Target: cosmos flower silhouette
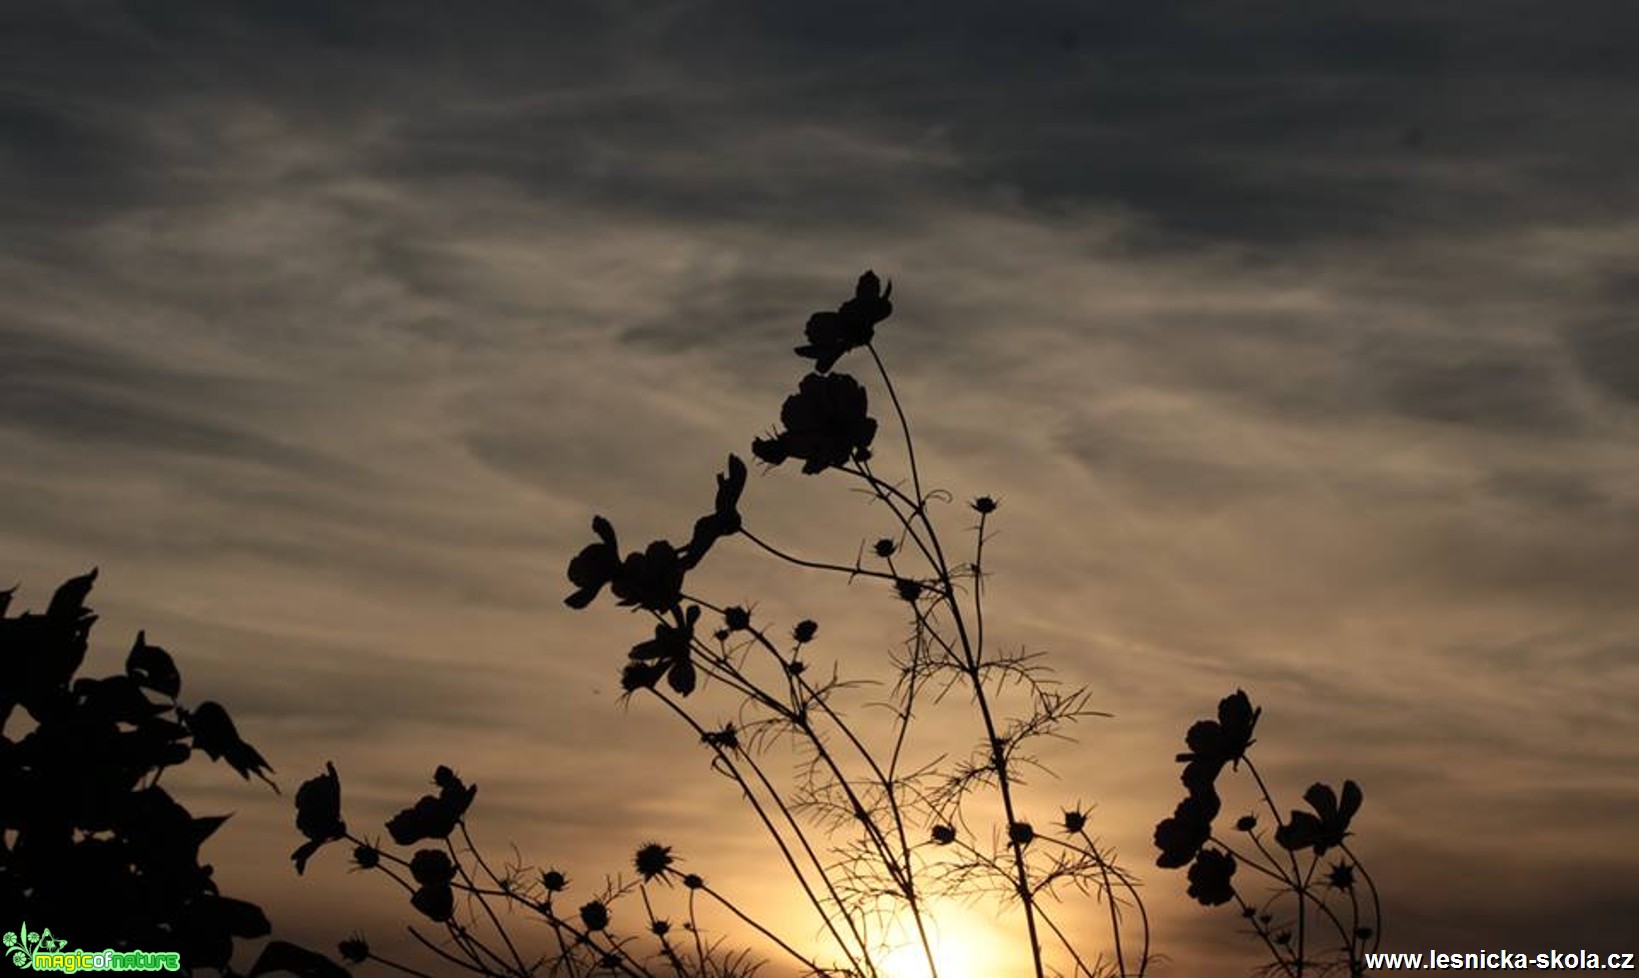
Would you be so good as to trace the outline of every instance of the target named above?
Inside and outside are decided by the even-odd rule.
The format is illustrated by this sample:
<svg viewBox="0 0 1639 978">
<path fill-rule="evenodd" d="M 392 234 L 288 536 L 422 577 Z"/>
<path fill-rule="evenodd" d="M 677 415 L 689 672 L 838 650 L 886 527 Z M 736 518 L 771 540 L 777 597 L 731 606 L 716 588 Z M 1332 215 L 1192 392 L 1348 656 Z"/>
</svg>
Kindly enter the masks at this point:
<svg viewBox="0 0 1639 978">
<path fill-rule="evenodd" d="M 1173 816 L 1158 823 L 1153 836 L 1154 843 L 1161 852 L 1156 864 L 1163 868 L 1180 868 L 1188 864 L 1211 836 L 1212 823 L 1220 808 L 1220 802 L 1216 794 L 1210 790 L 1192 794 L 1179 803 Z"/>
<path fill-rule="evenodd" d="M 1214 849 L 1203 849 L 1197 853 L 1188 873 L 1188 895 L 1205 906 L 1216 906 L 1229 902 L 1235 894 L 1230 880 L 1237 868 L 1235 859 L 1231 854 Z"/>
<path fill-rule="evenodd" d="M 326 762 L 326 772 L 303 783 L 296 793 L 297 827 L 307 841 L 292 854 L 297 873 L 302 874 L 309 859 L 326 843 L 344 837 L 347 830 L 340 813 L 341 802 L 339 777 L 332 762 Z"/>
<path fill-rule="evenodd" d="M 803 460 L 803 474 L 816 474 L 830 467 L 839 467 L 869 448 L 877 429 L 877 421 L 868 416 L 868 398 L 864 388 L 849 375 L 812 373 L 803 378 L 796 393 L 788 397 L 782 406 L 781 421 L 786 429 L 769 438 L 760 438 L 753 441 L 752 451 L 757 458 L 771 465 L 778 465 L 791 458 Z"/>
<path fill-rule="evenodd" d="M 730 454 L 725 471 L 717 476 L 717 489 L 713 512 L 702 517 L 696 521 L 690 541 L 681 551 L 681 562 L 685 570 L 695 567 L 718 539 L 738 533 L 742 526 L 742 519 L 738 511 L 738 504 L 746 482 L 747 470 L 744 462 L 738 456 Z"/>
<path fill-rule="evenodd" d="M 632 647 L 622 678 L 623 687 L 628 693 L 640 688 L 653 688 L 663 676 L 673 690 L 684 696 L 691 694 L 696 686 L 696 670 L 692 657 L 694 627 L 700 616 L 699 606 L 691 606 L 675 623 L 657 622 L 654 638 Z"/>
<path fill-rule="evenodd" d="M 825 311 L 814 313 L 807 322 L 804 332 L 809 343 L 794 350 L 800 356 L 815 360 L 815 373 L 827 374 L 840 357 L 853 349 L 869 344 L 874 337 L 874 326 L 889 317 L 893 308 L 890 299 L 892 288 L 891 281 L 885 288 L 874 272 L 867 270 L 858 280 L 854 297 L 847 301 L 834 312 Z"/>
<path fill-rule="evenodd" d="M 612 590 L 622 606 L 636 606 L 647 610 L 661 612 L 675 608 L 680 601 L 683 582 L 686 569 L 677 550 L 667 540 L 657 540 L 650 543 L 644 552 L 628 554 L 612 582 Z"/>
<path fill-rule="evenodd" d="M 439 796 L 424 795 L 411 807 L 402 810 L 387 823 L 389 833 L 398 845 L 407 846 L 426 839 L 445 839 L 453 831 L 470 805 L 477 791 L 477 785 L 467 786 L 447 767 L 441 765 L 435 774 L 435 782 L 440 788 Z"/>
<path fill-rule="evenodd" d="M 1341 800 L 1330 786 L 1320 783 L 1313 784 L 1305 793 L 1304 798 L 1314 810 L 1314 814 L 1293 810 L 1287 824 L 1277 829 L 1275 836 L 1277 843 L 1290 851 L 1311 847 L 1317 856 L 1323 856 L 1329 849 L 1342 845 L 1352 819 L 1359 809 L 1363 800 L 1363 792 L 1353 780 L 1345 780 Z"/>
<path fill-rule="evenodd" d="M 1245 691 L 1239 690 L 1219 702 L 1217 720 L 1202 720 L 1193 725 L 1186 735 L 1186 743 L 1190 750 L 1177 756 L 1177 760 L 1187 764 L 1180 778 L 1191 791 L 1210 786 L 1226 764 L 1239 762 L 1254 742 L 1252 735 L 1262 710 L 1253 707 Z"/>
<path fill-rule="evenodd" d="M 585 547 L 569 564 L 568 577 L 578 589 L 565 599 L 565 603 L 572 608 L 583 609 L 592 602 L 605 585 L 612 583 L 622 567 L 615 531 L 608 520 L 601 516 L 595 516 L 591 525 L 599 541 Z"/>
</svg>

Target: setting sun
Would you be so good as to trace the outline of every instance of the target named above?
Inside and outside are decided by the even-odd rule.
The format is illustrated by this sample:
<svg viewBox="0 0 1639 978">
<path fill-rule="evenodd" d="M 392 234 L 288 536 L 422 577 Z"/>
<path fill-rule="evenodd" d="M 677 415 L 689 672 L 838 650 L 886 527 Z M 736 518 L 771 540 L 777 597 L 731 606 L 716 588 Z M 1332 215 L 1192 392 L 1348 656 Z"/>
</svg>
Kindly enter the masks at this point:
<svg viewBox="0 0 1639 978">
<path fill-rule="evenodd" d="M 937 978 L 996 978 L 1004 974 L 1005 955 L 999 952 L 1001 937 L 995 934 L 992 926 L 966 910 L 940 911 L 939 922 L 932 939 L 934 963 L 937 968 Z M 920 944 L 913 939 L 894 946 L 879 961 L 883 978 L 932 978 L 926 955 Z"/>
</svg>

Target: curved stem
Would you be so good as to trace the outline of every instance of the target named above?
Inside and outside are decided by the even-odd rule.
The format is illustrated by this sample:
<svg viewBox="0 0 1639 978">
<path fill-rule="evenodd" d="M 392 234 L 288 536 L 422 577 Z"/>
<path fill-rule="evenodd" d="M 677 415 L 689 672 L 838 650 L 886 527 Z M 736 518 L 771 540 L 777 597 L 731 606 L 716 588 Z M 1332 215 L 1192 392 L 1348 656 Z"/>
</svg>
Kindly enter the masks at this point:
<svg viewBox="0 0 1639 978">
<path fill-rule="evenodd" d="M 1373 879 L 1365 867 L 1346 844 L 1340 844 L 1340 848 L 1350 859 L 1361 873 L 1371 891 L 1373 906 L 1374 941 L 1373 950 L 1381 946 L 1381 937 L 1383 928 L 1380 895 Z"/>
<path fill-rule="evenodd" d="M 881 358 L 873 344 L 867 344 L 866 348 L 871 354 L 899 420 L 905 443 L 914 492 L 920 506 L 924 498 L 921 488 L 918 465 L 916 461 L 914 446 L 907 419 L 890 377 Z"/>
<path fill-rule="evenodd" d="M 669 697 L 657 690 L 650 691 L 708 744 L 731 778 L 741 787 L 745 797 L 769 833 L 823 924 L 857 971 L 860 965 L 853 946 L 843 939 L 834 921 L 798 863 L 786 840 L 727 752 L 706 738 L 707 732 L 695 718 Z M 840 907 L 842 903 L 823 865 L 787 806 L 753 759 L 746 757 L 747 763 L 789 825 L 808 858 L 815 867 L 832 900 Z M 852 915 L 844 912 L 843 917 L 862 954 L 866 954 L 866 966 L 872 965 Z M 800 954 L 796 959 L 817 971 L 821 970 Z"/>
<path fill-rule="evenodd" d="M 781 550 L 758 537 L 748 529 L 742 528 L 741 534 L 758 547 L 781 560 L 797 566 L 848 574 L 850 577 L 859 576 L 871 577 L 891 581 L 900 580 L 896 576 L 866 569 L 857 565 L 852 567 L 801 558 Z"/>
<path fill-rule="evenodd" d="M 1301 978 L 1304 966 L 1306 928 L 1305 889 L 1301 872 L 1298 866 L 1295 853 L 1288 851 L 1293 876 L 1291 882 L 1299 896 L 1297 911 L 1297 933 L 1298 947 L 1295 961 L 1297 978 Z M 1249 757 L 1243 757 L 1242 761 L 1252 775 L 1278 826 L 1283 825 L 1279 811 L 1261 775 Z"/>
</svg>

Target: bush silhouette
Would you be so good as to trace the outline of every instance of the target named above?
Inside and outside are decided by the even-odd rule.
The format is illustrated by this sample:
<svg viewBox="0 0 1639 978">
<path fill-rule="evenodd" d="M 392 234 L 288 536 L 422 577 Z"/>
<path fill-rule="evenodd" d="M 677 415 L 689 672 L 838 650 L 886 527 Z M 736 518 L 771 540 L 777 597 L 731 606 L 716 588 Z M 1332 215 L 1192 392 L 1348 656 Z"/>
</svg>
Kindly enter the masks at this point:
<svg viewBox="0 0 1639 978">
<path fill-rule="evenodd" d="M 444 965 L 483 975 L 719 976 L 751 973 L 759 961 L 703 939 L 699 914 L 707 906 L 737 921 L 806 974 L 890 978 L 883 960 L 909 946 L 931 976 L 940 972 L 936 925 L 941 898 L 984 901 L 1017 926 L 1015 974 L 1144 976 L 1157 960 L 1137 878 L 1096 835 L 1087 805 L 1058 805 L 1046 819 L 1023 791 L 1023 774 L 1043 768 L 1038 749 L 1097 712 L 1087 688 L 1063 685 L 1035 654 L 995 648 L 987 633 L 984 554 L 1000 504 L 988 495 L 958 505 L 950 492 L 925 489 L 909 420 L 875 344 L 876 328 L 893 314 L 892 287 L 867 270 L 846 302 L 810 317 L 797 356 L 814 362 L 781 407 L 778 427 L 751 442 L 751 455 L 770 470 L 798 462 L 802 475 L 837 479 L 872 502 L 880 525 L 840 558 L 793 554 L 762 535 L 740 511 L 749 470 L 731 453 L 717 478 L 713 503 L 680 544 L 661 538 L 623 554 L 614 522 L 599 514 L 590 521 L 594 539 L 568 562 L 568 607 L 586 610 L 603 595 L 645 618 L 645 629 L 619 666 L 625 700 L 653 704 L 676 718 L 758 820 L 824 939 L 815 947 L 780 934 L 696 873 L 683 873 L 671 846 L 649 841 L 636 850 L 629 873 L 573 898 L 563 873 L 509 865 L 496 871 L 473 844 L 466 818 L 477 791 L 444 766 L 434 774 L 436 789 L 385 823 L 398 851 L 350 834 L 342 817 L 340 776 L 331 766 L 297 793 L 298 827 L 307 840 L 293 855 L 298 873 L 323 845 L 345 839 L 358 866 L 386 874 L 443 936 L 412 932 Z M 1208 907 L 1234 905 L 1268 953 L 1270 974 L 1363 973 L 1363 954 L 1381 939 L 1376 889 L 1345 841 L 1363 794 L 1352 781 L 1338 792 L 1317 784 L 1303 796 L 1313 810 L 1284 816 L 1248 755 L 1261 711 L 1238 690 L 1186 733 L 1182 780 L 1188 797 L 1154 830 L 1160 868 L 1187 869 L 1187 896 Z M 878 723 L 848 712 L 867 680 L 844 654 L 831 655 L 813 618 L 778 627 L 744 605 L 712 600 L 694 589 L 689 575 L 729 539 L 793 569 L 872 585 L 855 600 L 897 602 L 908 621 Z M 888 477 L 877 457 L 879 426 L 866 384 L 835 369 L 847 358 L 870 360 L 904 443 L 904 472 Z M 1218 785 L 1225 770 L 1248 775 L 1274 828 L 1271 845 L 1254 814 L 1236 820 L 1234 838 L 1213 828 L 1223 808 Z M 1095 953 L 1064 924 L 1066 903 L 1093 900 L 1108 927 L 1107 949 Z M 546 922 L 553 946 L 527 955 L 506 925 L 508 909 Z M 937 711 L 961 710 L 968 726 L 955 745 L 938 733 L 930 744 L 919 720 Z M 793 777 L 779 771 L 767 752 L 776 745 L 794 750 L 802 761 Z M 969 555 L 959 559 L 943 524 L 960 518 Z M 345 955 L 417 973 L 409 966 L 381 960 L 359 939 Z"/>
<path fill-rule="evenodd" d="M 196 750 L 226 763 L 247 780 L 254 774 L 274 787 L 266 759 L 240 737 L 226 709 L 208 700 L 191 710 L 180 704 L 181 676 L 171 655 L 139 633 L 120 674 L 100 678 L 78 677 L 96 617 L 85 603 L 98 573 L 94 571 L 61 584 L 44 612 L 7 617 L 14 591 L 0 592 L 0 925 L 22 928 L 7 935 L 5 955 L 24 968 L 35 950 L 175 952 L 183 973 L 209 968 L 228 975 L 236 941 L 266 937 L 271 927 L 260 906 L 220 894 L 209 864 L 200 864 L 200 846 L 224 825 L 227 816 L 194 816 L 159 783 L 165 770 L 190 762 Z M 267 945 L 252 974 L 286 971 L 316 978 L 347 972 L 313 952 L 277 940 Z"/>
</svg>

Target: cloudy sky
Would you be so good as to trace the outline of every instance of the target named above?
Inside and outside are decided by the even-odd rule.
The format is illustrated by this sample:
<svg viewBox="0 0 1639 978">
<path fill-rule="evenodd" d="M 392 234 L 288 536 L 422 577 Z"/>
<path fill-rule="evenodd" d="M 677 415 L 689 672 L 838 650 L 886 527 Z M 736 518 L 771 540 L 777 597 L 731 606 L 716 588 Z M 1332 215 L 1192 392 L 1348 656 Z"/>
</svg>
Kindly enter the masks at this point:
<svg viewBox="0 0 1639 978">
<path fill-rule="evenodd" d="M 1639 910 L 1639 615 L 1633 602 L 1639 530 L 1639 219 L 1636 12 L 1621 2 L 1083 3 L 196 3 L 41 0 L 0 11 L 0 499 L 0 577 L 37 609 L 61 579 L 99 565 L 97 665 L 113 667 L 139 627 L 180 659 L 186 700 L 220 699 L 278 770 L 283 799 L 214 769 L 186 781 L 196 810 L 237 812 L 209 853 L 227 892 L 260 900 L 284 933 L 325 945 L 359 927 L 387 942 L 414 913 L 329 850 L 301 882 L 290 869 L 292 788 L 334 759 L 355 827 L 379 826 L 445 762 L 479 785 L 479 839 L 594 881 L 651 837 L 676 845 L 696 871 L 780 905 L 768 853 L 696 746 L 650 704 L 618 705 L 618 669 L 644 623 L 607 605 L 570 612 L 563 569 L 603 512 L 629 542 L 686 535 L 725 456 L 769 428 L 804 367 L 791 353 L 809 313 L 841 302 L 866 267 L 894 280 L 896 313 L 878 332 L 933 485 L 998 496 L 987 629 L 999 647 L 1039 650 L 1110 713 L 1049 756 L 1061 779 L 1036 785 L 1039 820 L 1071 801 L 1097 802 L 1095 827 L 1142 876 L 1172 973 L 1243 973 L 1257 950 L 1228 911 L 1188 905 L 1182 874 L 1154 869 L 1149 830 L 1175 804 L 1181 732 L 1239 685 L 1266 709 L 1257 752 L 1292 804 L 1312 780 L 1363 784 L 1357 846 L 1385 890 L 1390 949 L 1636 950 Z M 714 594 L 778 621 L 821 619 L 819 654 L 879 676 L 899 613 L 877 590 L 777 568 L 733 540 L 711 555 Z M 884 529 L 878 509 L 790 467 L 751 474 L 746 519 L 794 550 L 845 560 Z M 972 521 L 957 505 L 942 513 L 955 540 Z"/>
</svg>

